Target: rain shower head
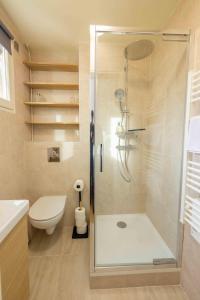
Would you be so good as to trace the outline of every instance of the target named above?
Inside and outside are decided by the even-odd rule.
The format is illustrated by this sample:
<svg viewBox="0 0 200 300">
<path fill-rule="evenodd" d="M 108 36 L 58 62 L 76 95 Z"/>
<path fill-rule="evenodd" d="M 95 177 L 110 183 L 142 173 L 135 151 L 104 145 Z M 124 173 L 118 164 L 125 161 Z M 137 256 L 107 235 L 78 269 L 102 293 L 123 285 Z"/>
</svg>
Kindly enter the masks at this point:
<svg viewBox="0 0 200 300">
<path fill-rule="evenodd" d="M 124 54 L 126 59 L 131 60 L 139 60 L 144 58 L 150 55 L 152 52 L 154 48 L 154 45 L 152 41 L 143 39 L 145 40 L 139 40 L 132 43 L 125 48 Z"/>
</svg>

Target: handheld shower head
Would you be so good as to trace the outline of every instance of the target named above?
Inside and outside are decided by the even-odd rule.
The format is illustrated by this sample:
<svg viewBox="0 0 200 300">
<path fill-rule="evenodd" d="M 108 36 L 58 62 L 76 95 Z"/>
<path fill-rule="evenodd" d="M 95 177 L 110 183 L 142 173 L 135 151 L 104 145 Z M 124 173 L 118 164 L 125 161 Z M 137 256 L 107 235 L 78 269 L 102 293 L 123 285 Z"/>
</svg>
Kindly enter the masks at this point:
<svg viewBox="0 0 200 300">
<path fill-rule="evenodd" d="M 114 94 L 116 99 L 120 102 L 122 102 L 124 100 L 125 96 L 125 91 L 123 89 L 119 88 L 120 89 L 116 89 Z"/>
</svg>

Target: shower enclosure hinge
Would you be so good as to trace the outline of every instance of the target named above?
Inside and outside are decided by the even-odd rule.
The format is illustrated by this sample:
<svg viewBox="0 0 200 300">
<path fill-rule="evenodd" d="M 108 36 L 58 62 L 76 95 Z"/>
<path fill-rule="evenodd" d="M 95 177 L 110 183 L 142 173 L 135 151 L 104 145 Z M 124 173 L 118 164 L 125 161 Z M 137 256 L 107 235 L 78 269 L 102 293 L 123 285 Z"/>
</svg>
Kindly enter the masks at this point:
<svg viewBox="0 0 200 300">
<path fill-rule="evenodd" d="M 172 258 L 156 258 L 158 259 L 153 259 L 153 263 L 154 265 L 169 264 L 176 264 L 176 259 Z"/>
</svg>

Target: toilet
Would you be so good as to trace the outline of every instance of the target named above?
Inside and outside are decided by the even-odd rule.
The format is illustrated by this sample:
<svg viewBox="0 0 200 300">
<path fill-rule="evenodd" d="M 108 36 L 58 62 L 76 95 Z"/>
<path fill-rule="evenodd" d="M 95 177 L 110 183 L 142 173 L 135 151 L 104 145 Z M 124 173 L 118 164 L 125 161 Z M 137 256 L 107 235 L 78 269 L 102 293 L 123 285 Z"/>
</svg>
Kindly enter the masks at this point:
<svg viewBox="0 0 200 300">
<path fill-rule="evenodd" d="M 39 229 L 44 229 L 48 235 L 50 235 L 54 233 L 56 226 L 62 218 L 64 214 L 65 206 L 67 197 L 64 195 L 62 196 L 45 196 L 38 199 L 31 207 L 29 211 L 29 219 L 32 226 Z"/>
</svg>

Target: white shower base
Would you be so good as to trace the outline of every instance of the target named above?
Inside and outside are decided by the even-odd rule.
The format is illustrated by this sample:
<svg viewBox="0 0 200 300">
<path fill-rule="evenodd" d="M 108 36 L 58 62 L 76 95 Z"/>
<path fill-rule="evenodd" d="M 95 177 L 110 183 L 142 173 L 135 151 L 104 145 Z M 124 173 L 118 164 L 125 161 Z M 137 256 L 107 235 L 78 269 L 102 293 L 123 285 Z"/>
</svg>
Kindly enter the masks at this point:
<svg viewBox="0 0 200 300">
<path fill-rule="evenodd" d="M 154 258 L 174 258 L 174 256 L 146 214 L 120 214 L 116 215 L 97 215 L 95 221 L 95 260 L 96 266 L 105 266 L 139 264 L 151 264 Z M 120 228 L 116 225 L 120 220 L 127 224 L 127 228 Z"/>
</svg>

